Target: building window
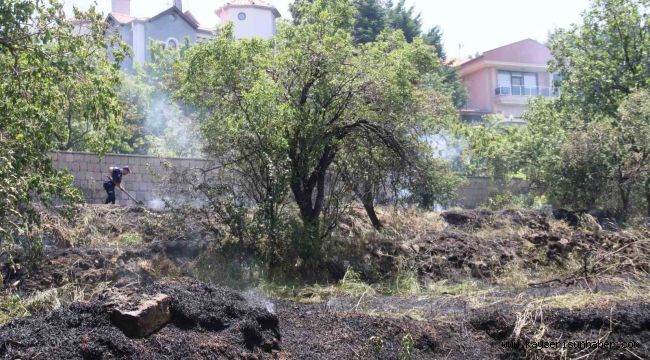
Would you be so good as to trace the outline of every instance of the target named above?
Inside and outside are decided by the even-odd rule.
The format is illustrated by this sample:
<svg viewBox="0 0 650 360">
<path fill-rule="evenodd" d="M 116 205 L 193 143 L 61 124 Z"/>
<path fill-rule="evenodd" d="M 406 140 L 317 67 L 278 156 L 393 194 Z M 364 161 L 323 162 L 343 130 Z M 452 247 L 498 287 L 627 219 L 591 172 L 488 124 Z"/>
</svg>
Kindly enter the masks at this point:
<svg viewBox="0 0 650 360">
<path fill-rule="evenodd" d="M 536 96 L 539 95 L 540 90 L 538 86 L 538 78 L 536 73 L 527 72 L 507 71 L 499 70 L 497 74 L 497 84 L 496 95 Z"/>
<path fill-rule="evenodd" d="M 243 21 L 246 20 L 246 16 L 247 17 L 245 13 L 243 12 L 239 12 L 237 16 L 239 20 Z"/>
<path fill-rule="evenodd" d="M 166 43 L 165 49 L 166 48 L 170 48 L 177 49 L 179 44 L 178 45 L 178 41 L 174 38 L 169 38 Z"/>
</svg>

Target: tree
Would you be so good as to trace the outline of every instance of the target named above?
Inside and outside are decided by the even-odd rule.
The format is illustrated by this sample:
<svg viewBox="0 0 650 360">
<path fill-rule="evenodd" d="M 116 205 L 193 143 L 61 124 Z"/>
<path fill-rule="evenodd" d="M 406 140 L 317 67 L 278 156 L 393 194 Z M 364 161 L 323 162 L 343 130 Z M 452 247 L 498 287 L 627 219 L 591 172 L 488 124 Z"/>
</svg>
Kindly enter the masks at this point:
<svg viewBox="0 0 650 360">
<path fill-rule="evenodd" d="M 153 89 L 143 78 L 138 75 L 132 75 L 122 72 L 120 81 L 121 85 L 120 100 L 125 105 L 123 123 L 119 136 L 119 141 L 113 147 L 111 151 L 115 153 L 132 154 L 148 154 L 150 150 L 152 141 L 147 135 L 145 126 L 151 105 L 151 99 L 153 95 Z"/>
<path fill-rule="evenodd" d="M 446 60 L 446 54 L 442 42 L 442 31 L 439 26 L 435 26 L 428 31 L 423 37 L 424 41 L 427 45 L 433 46 L 433 47 L 439 59 Z"/>
<path fill-rule="evenodd" d="M 381 32 L 386 29 L 402 30 L 409 42 L 421 33 L 420 15 L 414 16 L 414 7 L 406 9 L 403 0 L 393 7 L 393 2 L 386 2 L 379 0 L 354 0 L 350 2 L 356 11 L 353 24 L 348 24 L 351 28 L 355 44 L 360 44 L 375 41 Z M 435 71 L 427 74 L 426 82 L 430 88 L 446 94 L 451 94 L 454 105 L 457 109 L 463 108 L 467 99 L 467 91 L 456 69 L 450 63 L 443 66 L 438 66 Z M 447 60 L 442 43 L 442 30 L 437 26 L 430 29 L 428 33 L 422 36 L 424 43 L 431 46 L 432 50 L 443 63 Z M 289 6 L 295 23 L 299 21 L 301 17 L 300 8 L 306 5 L 313 4 L 314 0 L 296 0 Z"/>
<path fill-rule="evenodd" d="M 627 220 L 632 206 L 632 195 L 634 191 L 642 189 L 645 184 L 650 163 L 650 93 L 646 90 L 634 92 L 623 101 L 615 117 L 590 118 L 588 122 L 579 117 L 572 120 L 573 128 L 565 128 L 561 140 L 556 144 L 555 154 L 547 153 L 543 157 L 549 157 L 539 164 L 540 172 L 536 173 L 533 178 L 537 183 L 541 183 L 552 201 L 559 205 L 579 210 L 591 210 L 602 208 L 613 212 L 621 222 Z M 539 126 L 544 118 L 534 118 L 537 127 L 532 130 L 549 130 L 548 121 L 543 128 Z M 531 138 L 542 135 L 533 131 Z M 529 149 L 532 144 L 527 144 L 524 149 Z M 532 146 L 539 146 L 538 141 Z M 562 132 L 555 130 L 556 135 Z"/>
<path fill-rule="evenodd" d="M 389 0 L 387 4 L 388 9 L 388 23 L 391 28 L 400 30 L 403 32 L 407 42 L 410 42 L 421 34 L 421 22 L 422 24 L 421 14 L 414 15 L 416 9 L 412 6 L 407 9 L 405 5 L 405 0 L 398 0 L 397 4 L 393 5 L 392 1 Z"/>
<path fill-rule="evenodd" d="M 65 71 L 65 77 L 55 72 L 51 90 L 57 101 L 57 108 L 51 108 L 51 116 L 56 115 L 56 125 L 51 130 L 51 134 L 56 140 L 54 148 L 58 150 L 70 150 L 104 152 L 110 149 L 117 140 L 116 135 L 122 126 L 123 104 L 117 100 L 119 91 L 119 70 L 118 64 L 128 51 L 126 45 L 113 35 L 107 36 L 107 25 L 100 14 L 96 13 L 93 9 L 85 13 L 74 10 L 74 20 L 66 21 L 59 4 L 55 1 L 38 2 L 31 7 L 23 7 L 22 1 L 14 0 L 4 4 L 6 10 L 14 9 L 26 12 L 19 15 L 13 14 L 4 21 L 16 23 L 4 30 L 6 44 L 3 44 L 15 61 L 14 68 L 25 64 L 18 64 L 18 49 L 26 51 L 31 45 L 18 46 L 8 42 L 17 40 L 11 36 L 25 36 L 29 40 L 44 42 L 38 50 L 41 56 L 49 56 L 49 63 L 59 62 L 57 70 Z M 48 24 L 29 17 L 34 17 L 45 13 L 53 28 L 44 30 Z M 20 29 L 20 26 L 33 26 L 42 28 Z M 66 66 L 76 71 L 62 70 Z M 14 31 L 23 35 L 17 35 Z"/>
<path fill-rule="evenodd" d="M 434 71 L 426 75 L 424 81 L 427 86 L 440 92 L 449 95 L 456 109 L 462 109 L 466 103 L 467 99 L 467 90 L 457 70 L 450 64 L 445 64 L 443 63 Z"/>
<path fill-rule="evenodd" d="M 450 206 L 456 197 L 458 190 L 463 181 L 461 177 L 453 172 L 447 162 L 441 159 L 433 157 L 432 153 L 426 152 L 417 158 L 418 162 L 416 166 L 407 168 L 411 170 L 405 174 L 409 192 L 408 201 L 413 204 L 417 204 L 419 208 L 427 210 L 432 210 L 437 206 Z"/>
<path fill-rule="evenodd" d="M 444 66 L 439 67 L 439 71 L 429 74 L 427 82 L 432 88 L 439 89 L 443 92 L 451 95 L 454 104 L 457 109 L 462 109 L 466 103 L 467 97 L 467 90 L 455 67 L 451 63 L 445 63 Z M 422 36 L 424 42 L 432 47 L 438 58 L 446 62 L 446 54 L 442 42 L 442 31 L 437 25 L 429 30 L 426 34 Z"/>
<path fill-rule="evenodd" d="M 78 71 L 59 79 L 57 85 L 62 101 L 59 109 L 60 125 L 52 129 L 57 139 L 57 150 L 65 150 L 104 152 L 110 149 L 118 140 L 117 136 L 123 123 L 123 104 L 118 99 L 120 81 L 118 67 L 109 57 L 109 48 L 113 57 L 121 57 L 126 51 L 123 44 L 113 37 L 106 37 L 106 26 L 99 15 L 83 14 L 76 12 L 74 21 L 63 25 L 71 36 L 67 37 L 65 42 L 58 41 L 54 43 L 60 54 L 60 61 L 76 64 Z M 83 18 L 90 15 L 93 18 Z"/>
<path fill-rule="evenodd" d="M 351 28 L 353 37 L 355 43 L 360 44 L 366 43 L 374 41 L 387 26 L 387 15 L 388 9 L 383 0 L 348 0 L 355 10 L 354 17 L 354 21 L 348 24 Z M 296 0 L 290 4 L 290 10 L 294 23 L 298 23 L 303 16 L 302 10 L 314 3 L 314 0 Z"/>
<path fill-rule="evenodd" d="M 644 145 L 647 122 L 642 114 L 648 109 L 644 104 L 648 87 L 650 31 L 650 19 L 647 12 L 650 0 L 594 0 L 591 7 L 583 17 L 583 23 L 551 35 L 550 46 L 555 59 L 549 68 L 562 76 L 562 95 L 558 100 L 533 102 L 531 113 L 524 115 L 528 121 L 528 136 L 522 146 L 522 163 L 531 181 L 548 194 L 556 204 L 579 210 L 601 207 L 616 213 L 619 220 L 626 220 L 630 213 L 632 192 L 639 188 L 647 172 L 647 151 Z"/>
<path fill-rule="evenodd" d="M 273 216 L 289 191 L 299 212 L 304 231 L 304 241 L 299 249 L 312 264 L 318 259 L 323 233 L 321 218 L 327 199 L 327 179 L 336 160 L 347 156 L 352 144 L 364 144 L 363 139 L 372 139 L 376 145 L 401 158 L 403 163 L 410 163 L 406 149 L 421 143 L 423 137 L 437 119 L 425 107 L 430 100 L 430 93 L 419 86 L 424 74 L 433 70 L 438 63 L 430 50 L 419 38 L 409 45 L 399 33 L 385 34 L 376 42 L 355 46 L 349 30 L 354 10 L 346 1 L 317 1 L 299 7 L 301 16 L 295 25 L 282 25 L 272 42 L 259 39 L 235 41 L 230 28 L 226 28 L 213 40 L 190 49 L 181 68 L 180 98 L 199 108 L 202 113 L 204 136 L 209 140 L 208 151 L 245 178 L 241 182 L 253 184 L 259 196 L 255 199 L 268 216 Z"/>
<path fill-rule="evenodd" d="M 517 146 L 520 146 L 524 130 L 517 127 L 511 127 L 500 125 L 504 117 L 497 115 L 484 117 L 485 122 L 483 126 L 470 125 L 461 127 L 461 134 L 468 142 L 468 146 L 464 153 L 468 158 L 468 167 L 467 171 L 470 175 L 477 176 L 487 176 L 496 181 L 501 186 L 505 186 L 510 177 L 517 172 L 521 165 L 518 157 Z"/>
<path fill-rule="evenodd" d="M 65 203 L 80 200 L 78 192 L 73 188 L 71 176 L 53 168 L 47 152 L 59 148 L 61 143 L 77 137 L 76 130 L 85 132 L 87 128 L 73 126 L 71 138 L 68 125 L 70 120 L 89 124 L 86 142 L 99 149 L 105 148 L 100 139 L 111 139 L 110 132 L 118 123 L 120 111 L 113 87 L 116 79 L 103 61 L 90 53 L 95 50 L 105 55 L 110 45 L 104 36 L 105 24 L 101 16 L 92 10 L 86 13 L 76 12 L 77 24 L 67 20 L 59 3 L 47 3 L 22 0 L 7 0 L 0 3 L 0 113 L 0 242 L 4 245 L 18 239 L 25 239 L 30 229 L 39 219 L 34 203 L 50 204 L 55 198 Z M 121 54 L 117 50 L 114 55 L 118 61 Z M 77 25 L 82 25 L 83 32 L 79 33 Z M 78 87 L 71 86 L 77 81 L 81 82 Z M 110 133 L 101 134 L 99 128 Z"/>
<path fill-rule="evenodd" d="M 614 174 L 618 191 L 622 202 L 621 217 L 627 219 L 631 205 L 631 198 L 636 186 L 640 185 L 646 201 L 647 214 L 650 214 L 650 167 L 650 90 L 638 90 L 629 95 L 622 103 L 618 112 L 620 120 L 616 125 L 617 147 L 614 157 L 616 166 Z"/>
<path fill-rule="evenodd" d="M 582 24 L 573 26 L 567 30 L 560 30 L 552 35 L 549 42 L 552 53 L 555 59 L 551 64 L 550 71 L 559 73 L 562 77 L 562 101 L 576 111 L 585 114 L 587 118 L 594 115 L 616 116 L 621 101 L 637 88 L 648 88 L 650 84 L 650 61 L 650 15 L 648 11 L 650 0 L 593 0 L 591 8 L 584 15 Z"/>
<path fill-rule="evenodd" d="M 362 44 L 374 41 L 385 28 L 386 26 L 386 16 L 387 10 L 382 0 L 354 0 L 353 5 L 356 9 L 355 21 L 352 34 L 356 43 Z"/>
</svg>

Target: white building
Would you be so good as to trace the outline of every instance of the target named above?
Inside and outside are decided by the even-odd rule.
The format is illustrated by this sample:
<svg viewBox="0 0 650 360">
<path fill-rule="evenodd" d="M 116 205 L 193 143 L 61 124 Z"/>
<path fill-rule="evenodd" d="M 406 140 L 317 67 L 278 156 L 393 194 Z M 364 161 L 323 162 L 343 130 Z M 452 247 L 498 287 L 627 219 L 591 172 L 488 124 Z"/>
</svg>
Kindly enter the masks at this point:
<svg viewBox="0 0 650 360">
<path fill-rule="evenodd" d="M 275 34 L 276 26 L 276 19 L 280 17 L 279 11 L 273 6 L 261 0 L 232 0 L 218 8 L 215 12 L 221 21 L 222 25 L 232 21 L 234 25 L 234 34 L 237 39 L 245 38 L 260 37 L 265 39 L 269 39 Z"/>
</svg>

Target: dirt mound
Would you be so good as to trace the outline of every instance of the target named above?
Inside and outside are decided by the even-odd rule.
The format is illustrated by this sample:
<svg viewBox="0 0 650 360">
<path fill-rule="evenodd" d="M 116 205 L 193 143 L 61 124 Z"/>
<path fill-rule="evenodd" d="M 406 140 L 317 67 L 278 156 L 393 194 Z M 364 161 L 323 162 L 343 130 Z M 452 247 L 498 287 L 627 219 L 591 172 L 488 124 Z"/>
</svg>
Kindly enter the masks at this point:
<svg viewBox="0 0 650 360">
<path fill-rule="evenodd" d="M 510 226 L 523 226 L 530 229 L 546 231 L 550 228 L 546 215 L 531 211 L 515 210 L 505 210 L 496 212 L 485 210 L 464 210 L 462 211 L 448 211 L 441 214 L 443 218 L 448 224 L 461 227 L 478 228 L 493 227 L 491 228 L 499 229 Z"/>
<path fill-rule="evenodd" d="M 280 336 L 277 317 L 265 309 L 254 306 L 241 294 L 232 290 L 213 287 L 190 281 L 179 281 L 153 284 L 145 288 L 130 288 L 130 292 L 146 294 L 163 293 L 170 297 L 171 322 L 150 337 L 142 339 L 134 339 L 127 336 L 111 322 L 110 316 L 113 297 L 107 295 L 104 300 L 91 303 L 77 303 L 50 313 L 15 320 L 0 328 L 0 356 L 7 358 L 42 358 L 57 359 L 111 358 L 156 359 L 168 357 L 175 358 L 272 358 L 279 347 Z"/>
<path fill-rule="evenodd" d="M 446 212 L 440 215 L 450 225 L 445 228 L 428 231 L 418 238 L 399 247 L 412 262 L 421 280 L 457 280 L 469 277 L 489 280 L 511 271 L 512 265 L 524 271 L 539 272 L 545 270 L 552 272 L 560 268 L 569 269 L 567 278 L 555 283 L 569 283 L 575 276 L 612 274 L 646 272 L 650 267 L 650 259 L 646 250 L 650 239 L 650 233 L 641 229 L 632 229 L 620 231 L 608 231 L 593 221 L 594 226 L 588 227 L 583 223 L 590 218 L 583 216 L 577 229 L 562 222 L 550 219 L 546 215 L 528 211 L 507 210 L 496 212 L 474 210 Z"/>
<path fill-rule="evenodd" d="M 92 249 L 75 248 L 73 249 L 53 249 L 46 252 L 42 261 L 38 264 L 30 267 L 26 265 L 10 267 L 6 262 L 2 270 L 5 286 L 15 284 L 14 288 L 24 294 L 28 294 L 72 283 L 88 285 L 93 285 L 103 282 L 113 282 L 118 284 L 125 284 L 140 280 L 150 280 L 151 277 L 146 270 L 142 268 L 142 261 L 153 259 L 157 257 L 152 253 L 143 249 L 136 251 L 129 250 L 125 251 L 114 249 L 106 249 L 102 250 Z"/>
<path fill-rule="evenodd" d="M 0 267 L 0 274 L 6 288 L 10 287 L 24 294 L 30 294 L 71 283 L 87 285 L 95 285 L 102 282 L 112 282 L 118 286 L 135 282 L 147 282 L 171 272 L 175 275 L 182 275 L 183 264 L 196 258 L 202 253 L 207 246 L 206 242 L 186 240 L 157 241 L 134 248 L 105 248 L 99 249 L 77 248 L 59 249 L 50 247 L 45 251 L 42 261 L 31 266 L 22 263 L 20 257 L 14 257 L 13 262 L 2 261 Z"/>
<path fill-rule="evenodd" d="M 434 232 L 416 244 L 411 245 L 413 262 L 416 266 L 420 278 L 424 280 L 461 279 L 468 275 L 475 278 L 488 279 L 505 266 L 516 257 L 522 257 L 522 253 L 517 253 L 522 247 L 523 238 L 496 237 L 492 238 L 480 237 L 463 232 L 455 231 Z"/>
</svg>

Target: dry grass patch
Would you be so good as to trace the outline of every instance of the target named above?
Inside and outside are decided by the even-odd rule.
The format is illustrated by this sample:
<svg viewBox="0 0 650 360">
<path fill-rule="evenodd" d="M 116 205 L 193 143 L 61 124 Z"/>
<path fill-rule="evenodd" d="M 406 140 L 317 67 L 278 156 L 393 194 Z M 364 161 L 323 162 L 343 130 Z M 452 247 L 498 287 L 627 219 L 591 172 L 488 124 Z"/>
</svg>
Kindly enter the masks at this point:
<svg viewBox="0 0 650 360">
<path fill-rule="evenodd" d="M 0 296 L 0 326 L 15 318 L 29 316 L 35 313 L 52 311 L 76 302 L 85 302 L 94 300 L 109 287 L 109 283 L 99 283 L 93 287 L 68 284 L 57 288 L 53 288 L 36 293 L 31 296 L 24 298 L 16 294 L 9 294 Z"/>
</svg>

